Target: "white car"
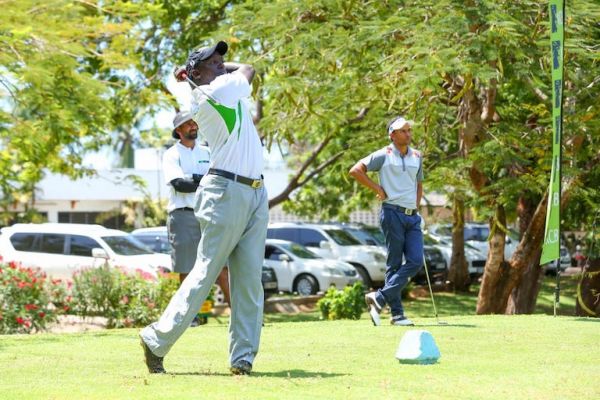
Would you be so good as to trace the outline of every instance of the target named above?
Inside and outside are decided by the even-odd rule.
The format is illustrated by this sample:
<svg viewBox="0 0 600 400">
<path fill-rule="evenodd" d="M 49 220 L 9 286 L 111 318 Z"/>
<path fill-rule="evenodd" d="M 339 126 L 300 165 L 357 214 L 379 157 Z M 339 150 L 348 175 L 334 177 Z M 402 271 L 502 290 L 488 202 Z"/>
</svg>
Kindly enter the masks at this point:
<svg viewBox="0 0 600 400">
<path fill-rule="evenodd" d="M 267 239 L 265 249 L 265 259 L 264 264 L 274 269 L 277 279 L 279 291 L 296 292 L 301 295 L 309 295 L 326 290 L 331 286 L 341 289 L 356 282 L 359 278 L 355 268 L 350 264 L 340 261 L 322 258 L 301 245 L 288 241 L 272 239 Z"/>
<path fill-rule="evenodd" d="M 15 261 L 25 267 L 40 268 L 53 278 L 70 279 L 74 272 L 83 268 L 101 266 L 106 262 L 113 267 L 120 267 L 128 271 L 133 272 L 140 270 L 156 277 L 159 270 L 172 271 L 170 255 L 151 252 L 147 247 L 127 233 L 119 230 L 109 229 L 99 225 L 56 223 L 44 223 L 42 224 L 16 224 L 10 227 L 2 228 L 0 236 L 0 253 L 5 261 Z"/>
<path fill-rule="evenodd" d="M 171 254 L 172 250 L 171 246 L 168 240 L 168 232 L 166 226 L 162 226 L 160 227 L 140 228 L 132 231 L 131 235 L 151 249 L 153 251 L 159 253 Z"/>
<path fill-rule="evenodd" d="M 467 262 L 469 274 L 473 277 L 484 275 L 483 274 L 486 261 L 486 257 L 476 248 L 465 242 L 465 257 Z M 444 238 L 440 239 L 434 237 L 428 234 L 424 234 L 424 244 L 436 248 L 441 251 L 447 265 L 449 268 L 452 255 L 452 243 L 445 240 Z"/>
<path fill-rule="evenodd" d="M 464 237 L 465 243 L 479 250 L 486 260 L 489 249 L 489 245 L 488 238 L 490 233 L 489 226 L 485 224 L 465 223 L 464 228 Z M 452 241 L 452 224 L 444 224 L 442 225 L 432 225 L 428 230 L 429 234 L 436 239 L 451 243 Z M 518 234 L 510 229 L 509 233 L 506 237 L 504 255 L 506 260 L 510 259 L 518 244 Z"/>
<path fill-rule="evenodd" d="M 382 285 L 385 278 L 387 256 L 385 250 L 378 246 L 361 244 L 358 240 L 335 224 L 276 223 L 268 225 L 267 238 L 274 239 L 288 240 L 302 245 L 323 258 L 334 259 L 346 262 L 353 265 L 367 288 L 373 285 Z"/>
</svg>

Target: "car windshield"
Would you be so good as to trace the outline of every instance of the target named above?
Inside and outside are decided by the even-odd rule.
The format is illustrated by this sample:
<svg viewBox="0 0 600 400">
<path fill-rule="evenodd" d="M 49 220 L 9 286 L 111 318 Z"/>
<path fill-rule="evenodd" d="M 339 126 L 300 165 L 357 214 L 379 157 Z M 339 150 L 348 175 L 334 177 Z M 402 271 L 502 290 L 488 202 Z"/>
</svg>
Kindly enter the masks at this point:
<svg viewBox="0 0 600 400">
<path fill-rule="evenodd" d="M 351 234 L 354 237 L 363 244 L 368 245 L 379 245 L 379 243 L 377 239 L 369 232 L 365 230 L 352 228 L 344 228 L 344 230 Z"/>
<path fill-rule="evenodd" d="M 344 246 L 360 245 L 361 243 L 350 234 L 344 230 L 338 229 L 326 229 L 325 232 L 332 237 L 333 240 L 338 244 Z"/>
<path fill-rule="evenodd" d="M 368 232 L 371 236 L 372 238 L 376 240 L 379 245 L 384 246 L 385 246 L 385 237 L 381 229 L 374 227 L 365 227 L 364 230 Z"/>
<path fill-rule="evenodd" d="M 119 255 L 130 256 L 137 255 L 154 254 L 145 245 L 136 239 L 132 236 L 128 235 L 121 235 L 117 236 L 103 236 L 102 238 L 115 253 Z"/>
<path fill-rule="evenodd" d="M 279 245 L 284 249 L 296 256 L 303 259 L 317 259 L 321 257 L 312 252 L 304 246 L 294 243 L 284 244 Z"/>
</svg>

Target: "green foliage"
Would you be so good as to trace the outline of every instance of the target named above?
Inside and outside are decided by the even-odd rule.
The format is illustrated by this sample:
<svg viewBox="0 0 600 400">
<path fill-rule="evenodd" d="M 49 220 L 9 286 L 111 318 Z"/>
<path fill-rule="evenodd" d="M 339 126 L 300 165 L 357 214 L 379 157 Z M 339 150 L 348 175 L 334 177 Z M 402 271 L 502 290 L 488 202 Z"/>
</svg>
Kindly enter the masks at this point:
<svg viewBox="0 0 600 400">
<path fill-rule="evenodd" d="M 35 269 L 21 267 L 13 262 L 6 264 L 0 264 L 0 334 L 29 333 L 45 330 L 48 324 L 54 322 L 67 301 L 65 288 L 62 282 L 57 280 L 48 280 L 45 274 Z"/>
<path fill-rule="evenodd" d="M 86 269 L 74 274 L 72 291 L 73 303 L 73 313 L 84 316 L 102 316 L 107 318 L 107 327 L 113 328 L 145 326 L 158 318 L 166 306 L 179 285 L 178 279 L 169 275 L 160 275 L 158 280 L 139 270 L 134 274 L 127 274 L 119 269 L 106 266 L 98 268 Z"/>
<path fill-rule="evenodd" d="M 348 286 L 342 290 L 338 290 L 334 287 L 329 288 L 322 299 L 318 301 L 317 306 L 321 313 L 323 319 L 333 320 L 342 319 L 359 319 L 364 310 L 364 289 L 362 283 L 359 281 L 352 286 Z"/>
<path fill-rule="evenodd" d="M 84 153 L 111 142 L 111 131 L 136 125 L 129 108 L 140 110 L 139 105 L 151 110 L 158 101 L 157 94 L 140 87 L 134 69 L 140 65 L 136 47 L 141 31 L 135 28 L 149 16 L 157 13 L 156 7 L 150 3 L 115 0 L 94 2 L 58 0 L 41 5 L 37 0 L 23 0 L 3 3 L 3 17 L 0 23 L 0 95 L 4 99 L 0 108 L 0 189 L 2 196 L 0 205 L 3 209 L 18 202 L 31 208 L 35 201 L 35 185 L 47 170 L 76 178 L 92 173 L 82 163 Z"/>
</svg>

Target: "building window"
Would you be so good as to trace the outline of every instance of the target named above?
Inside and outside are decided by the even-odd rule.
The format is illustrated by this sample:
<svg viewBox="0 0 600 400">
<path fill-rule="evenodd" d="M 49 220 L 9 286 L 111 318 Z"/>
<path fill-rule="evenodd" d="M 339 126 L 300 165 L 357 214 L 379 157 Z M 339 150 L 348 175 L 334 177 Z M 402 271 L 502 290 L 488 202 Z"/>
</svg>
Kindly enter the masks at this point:
<svg viewBox="0 0 600 400">
<path fill-rule="evenodd" d="M 58 212 L 58 223 L 96 224 L 99 224 L 107 228 L 114 229 L 122 229 L 124 226 L 124 217 L 121 215 L 106 216 L 106 213 L 94 212 Z"/>
</svg>

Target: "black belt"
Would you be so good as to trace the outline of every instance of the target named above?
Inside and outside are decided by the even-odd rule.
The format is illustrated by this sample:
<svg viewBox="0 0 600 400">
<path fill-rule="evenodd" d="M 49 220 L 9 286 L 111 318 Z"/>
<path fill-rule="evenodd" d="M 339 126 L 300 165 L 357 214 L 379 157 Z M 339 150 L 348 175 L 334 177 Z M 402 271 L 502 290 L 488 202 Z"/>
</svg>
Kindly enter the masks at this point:
<svg viewBox="0 0 600 400">
<path fill-rule="evenodd" d="M 190 207 L 179 207 L 181 208 L 177 208 L 172 211 L 176 211 L 181 210 L 190 211 L 194 211 L 194 209 Z"/>
<path fill-rule="evenodd" d="M 401 212 L 407 215 L 412 215 L 416 214 L 417 210 L 415 209 L 410 209 L 402 207 L 397 205 L 386 203 L 384 203 L 383 206 L 384 207 L 393 209 Z"/>
<path fill-rule="evenodd" d="M 208 174 L 218 175 L 223 177 L 249 186 L 255 189 L 261 188 L 262 184 L 262 174 L 260 179 L 253 179 L 249 178 L 239 175 L 234 174 L 230 172 L 218 169 L 210 168 Z"/>
</svg>

